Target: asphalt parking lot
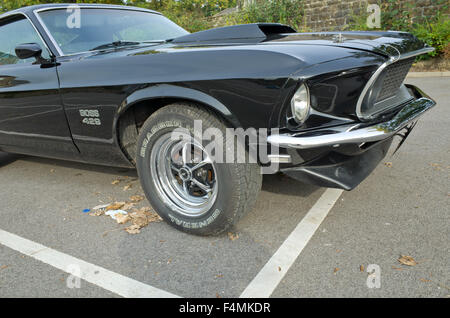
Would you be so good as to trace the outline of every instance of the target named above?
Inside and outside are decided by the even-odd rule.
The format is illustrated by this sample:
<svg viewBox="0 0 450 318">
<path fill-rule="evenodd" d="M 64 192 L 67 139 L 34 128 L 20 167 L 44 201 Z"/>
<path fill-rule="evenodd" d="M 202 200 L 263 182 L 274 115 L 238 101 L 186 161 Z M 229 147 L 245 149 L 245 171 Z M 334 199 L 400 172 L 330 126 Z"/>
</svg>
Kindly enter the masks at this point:
<svg viewBox="0 0 450 318">
<path fill-rule="evenodd" d="M 309 212 L 318 208 L 318 200 L 325 204 L 329 193 L 338 196 L 328 206 L 323 222 L 316 222 L 317 229 L 311 237 L 303 241 L 304 245 L 290 267 L 277 267 L 279 283 L 267 287 L 270 297 L 450 297 L 450 208 L 450 138 L 449 133 L 450 111 L 450 77 L 408 79 L 407 82 L 420 87 L 438 102 L 438 106 L 423 116 L 403 146 L 394 156 L 388 155 L 370 176 L 355 190 L 341 194 L 295 181 L 281 175 L 265 176 L 257 206 L 231 231 L 239 237 L 233 240 L 227 234 L 217 237 L 195 237 L 177 231 L 163 222 L 150 224 L 138 234 L 132 236 L 123 230 L 124 226 L 105 216 L 97 217 L 82 213 L 84 209 L 115 201 L 126 201 L 130 196 L 142 193 L 135 171 L 24 156 L 0 154 L 0 297 L 118 297 L 131 294 L 116 292 L 121 288 L 146 286 L 182 297 L 238 297 L 251 286 L 266 264 L 277 265 L 274 255 L 280 247 L 297 248 L 295 240 L 286 245 L 286 240 L 302 221 Z M 67 281 L 69 274 L 53 256 L 63 252 L 69 262 L 81 260 L 88 263 L 87 268 L 99 268 L 76 288 L 68 288 Z M 369 264 L 376 264 L 379 289 L 367 286 Z M 401 255 L 411 256 L 418 263 L 414 266 L 401 265 L 398 260 Z M 122 282 L 110 287 L 98 283 L 109 279 Z M 90 278 L 105 271 L 105 279 Z M 110 184 L 119 177 L 122 181 L 117 185 Z M 145 200 L 139 206 L 149 205 Z M 123 190 L 130 183 L 132 188 Z"/>
</svg>

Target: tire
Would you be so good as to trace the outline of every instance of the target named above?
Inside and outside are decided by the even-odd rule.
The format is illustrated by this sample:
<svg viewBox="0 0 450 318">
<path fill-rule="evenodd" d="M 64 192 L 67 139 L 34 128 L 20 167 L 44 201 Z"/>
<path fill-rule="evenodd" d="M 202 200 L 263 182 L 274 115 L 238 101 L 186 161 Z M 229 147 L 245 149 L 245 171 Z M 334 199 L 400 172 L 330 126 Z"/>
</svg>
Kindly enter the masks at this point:
<svg viewBox="0 0 450 318">
<path fill-rule="evenodd" d="M 177 103 L 166 106 L 152 114 L 146 121 L 140 130 L 137 146 L 136 166 L 143 189 L 149 201 L 157 213 L 169 224 L 182 231 L 197 235 L 216 235 L 222 233 L 238 222 L 244 213 L 250 210 L 254 204 L 261 188 L 262 177 L 258 163 L 236 163 L 236 159 L 231 163 L 209 163 L 209 154 L 202 142 L 195 139 L 190 139 L 191 144 L 172 138 L 172 132 L 180 128 L 194 136 L 194 120 L 201 120 L 203 131 L 212 127 L 218 129 L 225 137 L 227 125 L 210 111 L 191 103 Z M 203 154 L 205 160 L 189 161 L 187 153 Z M 225 140 L 223 151 L 225 155 Z"/>
</svg>

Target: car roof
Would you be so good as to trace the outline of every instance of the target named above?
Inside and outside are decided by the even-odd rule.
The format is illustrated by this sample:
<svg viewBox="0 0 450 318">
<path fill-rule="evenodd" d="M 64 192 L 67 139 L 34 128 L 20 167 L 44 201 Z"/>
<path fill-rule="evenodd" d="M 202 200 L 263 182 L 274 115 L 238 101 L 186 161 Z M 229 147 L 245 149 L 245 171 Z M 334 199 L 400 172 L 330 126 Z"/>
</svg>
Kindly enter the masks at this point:
<svg viewBox="0 0 450 318">
<path fill-rule="evenodd" d="M 19 13 L 30 15 L 36 10 L 48 9 L 53 8 L 66 8 L 69 6 L 78 6 L 82 8 L 97 8 L 114 9 L 131 10 L 135 10 L 144 11 L 157 14 L 162 14 L 153 10 L 143 8 L 121 5 L 97 4 L 87 4 L 65 3 L 51 3 L 49 4 L 42 4 L 24 7 L 7 12 L 0 15 L 0 19 L 7 16 Z"/>
</svg>

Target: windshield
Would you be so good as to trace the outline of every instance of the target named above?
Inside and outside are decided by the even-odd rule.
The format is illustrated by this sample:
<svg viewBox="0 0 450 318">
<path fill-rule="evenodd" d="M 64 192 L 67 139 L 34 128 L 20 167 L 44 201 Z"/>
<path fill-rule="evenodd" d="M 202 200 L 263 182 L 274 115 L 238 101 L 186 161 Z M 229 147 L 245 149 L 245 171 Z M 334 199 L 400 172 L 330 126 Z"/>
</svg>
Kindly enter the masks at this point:
<svg viewBox="0 0 450 318">
<path fill-rule="evenodd" d="M 82 8 L 77 15 L 73 10 L 59 9 L 40 12 L 39 15 L 45 25 L 57 43 L 64 54 L 72 54 L 100 48 L 116 47 L 120 44 L 124 45 L 137 44 L 141 42 L 145 42 L 162 41 L 175 38 L 189 33 L 165 17 L 161 15 L 149 12 L 128 10 L 112 9 Z"/>
</svg>

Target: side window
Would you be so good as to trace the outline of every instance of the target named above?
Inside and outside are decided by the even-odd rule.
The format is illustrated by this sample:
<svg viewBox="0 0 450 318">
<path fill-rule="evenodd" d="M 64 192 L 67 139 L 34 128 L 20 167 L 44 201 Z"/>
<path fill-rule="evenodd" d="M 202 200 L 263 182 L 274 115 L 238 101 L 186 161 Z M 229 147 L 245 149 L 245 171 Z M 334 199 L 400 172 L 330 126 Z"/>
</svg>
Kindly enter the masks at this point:
<svg viewBox="0 0 450 318">
<path fill-rule="evenodd" d="M 18 45 L 28 43 L 36 43 L 40 45 L 42 49 L 42 56 L 45 58 L 49 58 L 49 52 L 29 20 L 24 17 L 18 16 L 12 20 L 4 21 L 0 21 L 0 66 L 5 65 L 24 63 L 31 63 L 36 60 L 33 58 L 22 60 L 16 56 L 15 49 Z"/>
</svg>

